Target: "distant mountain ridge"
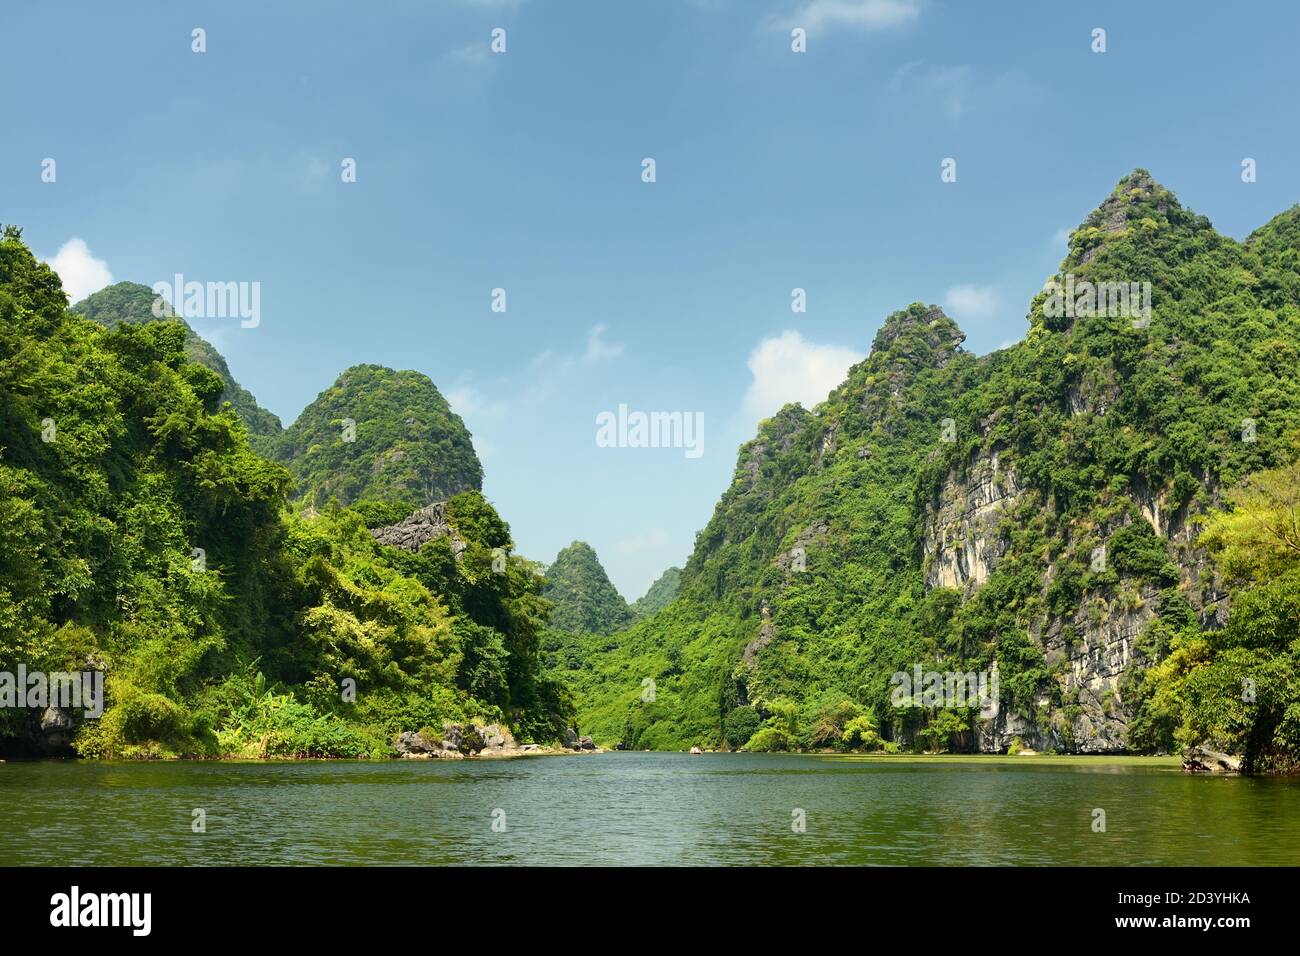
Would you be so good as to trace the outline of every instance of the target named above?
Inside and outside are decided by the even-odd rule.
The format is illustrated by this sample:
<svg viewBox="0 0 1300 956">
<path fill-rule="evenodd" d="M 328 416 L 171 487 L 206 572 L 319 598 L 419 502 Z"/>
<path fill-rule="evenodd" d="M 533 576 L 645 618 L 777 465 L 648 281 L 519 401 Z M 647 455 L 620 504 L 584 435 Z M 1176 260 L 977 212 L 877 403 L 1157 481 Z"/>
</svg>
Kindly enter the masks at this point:
<svg viewBox="0 0 1300 956">
<path fill-rule="evenodd" d="M 676 598 L 680 585 L 682 569 L 678 567 L 670 567 L 652 584 L 645 594 L 630 605 L 634 618 L 639 619 L 651 616 L 666 607 Z"/>
</svg>

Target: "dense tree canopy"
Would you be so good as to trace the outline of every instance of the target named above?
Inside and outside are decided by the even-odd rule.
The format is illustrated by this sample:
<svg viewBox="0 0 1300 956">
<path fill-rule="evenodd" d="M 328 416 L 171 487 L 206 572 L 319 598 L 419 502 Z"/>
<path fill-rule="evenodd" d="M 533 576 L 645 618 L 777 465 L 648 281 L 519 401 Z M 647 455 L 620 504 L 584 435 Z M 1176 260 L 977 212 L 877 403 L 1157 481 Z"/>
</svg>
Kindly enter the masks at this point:
<svg viewBox="0 0 1300 956">
<path fill-rule="evenodd" d="M 266 439 L 278 435 L 283 430 L 279 418 L 259 405 L 253 395 L 235 380 L 224 357 L 208 342 L 196 333 L 183 319 L 174 318 L 185 327 L 185 352 L 188 359 L 205 366 L 218 374 L 224 384 L 220 400 L 229 403 L 244 422 L 255 448 L 264 449 Z M 153 306 L 157 297 L 150 287 L 134 282 L 120 282 L 102 289 L 72 306 L 73 310 L 111 329 L 123 323 L 142 324 L 158 321 Z"/>
<path fill-rule="evenodd" d="M 274 447 L 274 457 L 286 464 L 297 480 L 296 496 L 319 508 L 333 498 L 346 505 L 366 499 L 401 503 L 411 510 L 465 491 L 482 489 L 482 469 L 465 426 L 429 378 L 415 371 L 393 371 L 377 365 L 358 365 L 343 372 L 332 386 L 316 398 L 283 433 Z"/>
<path fill-rule="evenodd" d="M 645 594 L 630 605 L 633 616 L 637 619 L 651 616 L 664 608 L 676 598 L 680 585 L 682 569 L 677 567 L 670 567 L 654 582 Z"/>
<path fill-rule="evenodd" d="M 601 742 L 632 747 L 945 751 L 1007 746 L 1004 726 L 1060 749 L 1160 751 L 1200 744 L 1243 754 L 1249 770 L 1292 770 L 1300 763 L 1300 224 L 1297 206 L 1235 243 L 1138 169 L 1075 232 L 1055 284 L 1030 302 L 1025 339 L 981 358 L 964 350 L 962 330 L 937 307 L 916 303 L 887 317 L 868 356 L 812 411 L 791 404 L 758 426 L 684 569 L 671 569 L 630 609 L 588 545 L 575 541 L 546 572 L 514 553 L 509 527 L 480 493 L 482 471 L 463 423 L 426 376 L 363 364 L 348 370 L 286 430 L 233 381 L 223 360 L 182 322 L 145 317 L 149 289 L 123 282 L 70 310 L 57 276 L 35 260 L 12 227 L 0 242 L 0 669 L 103 670 L 108 709 L 75 729 L 80 754 L 386 755 L 398 732 L 471 719 L 506 720 L 524 737 L 555 739 L 578 718 Z M 996 716 L 966 704 L 893 694 L 895 674 L 913 669 L 998 675 Z M 378 543 L 372 532 L 435 500 L 447 524 L 414 552 Z M 0 709 L 0 743 L 12 750 L 40 737 L 38 712 Z M 1150 289 L 1150 311 L 1097 307 L 1101 284 Z M 1064 284 L 1094 293 L 1060 308 Z"/>
<path fill-rule="evenodd" d="M 536 567 L 516 556 L 493 568 L 494 549 L 510 549 L 509 528 L 475 489 L 452 497 L 447 512 L 464 550 L 454 555 L 447 537 L 431 540 L 416 554 L 381 546 L 370 536 L 365 516 L 328 501 L 310 518 L 286 508 L 293 482 L 289 470 L 254 453 L 239 413 L 222 402 L 228 383 L 207 365 L 191 361 L 192 332 L 180 321 L 94 322 L 68 309 L 59 280 L 9 229 L 0 243 L 0 670 L 103 671 L 108 704 L 101 718 L 80 724 L 74 746 L 82 754 L 376 755 L 390 753 L 395 734 L 452 720 L 505 719 L 527 738 L 555 739 L 566 725 L 569 706 L 562 688 L 541 671 L 539 643 L 547 612 Z M 14 751 L 39 741 L 39 711 L 0 709 L 0 741 Z M 383 401 L 385 376 L 367 374 Z M 459 464 L 470 473 L 477 485 L 477 461 Z M 355 699 L 342 692 L 354 681 Z"/>
<path fill-rule="evenodd" d="M 559 552 L 554 563 L 547 568 L 544 595 L 553 605 L 550 622 L 554 629 L 570 633 L 608 634 L 632 621 L 632 615 L 625 600 L 611 583 L 593 548 L 585 542 L 575 541 Z"/>
</svg>

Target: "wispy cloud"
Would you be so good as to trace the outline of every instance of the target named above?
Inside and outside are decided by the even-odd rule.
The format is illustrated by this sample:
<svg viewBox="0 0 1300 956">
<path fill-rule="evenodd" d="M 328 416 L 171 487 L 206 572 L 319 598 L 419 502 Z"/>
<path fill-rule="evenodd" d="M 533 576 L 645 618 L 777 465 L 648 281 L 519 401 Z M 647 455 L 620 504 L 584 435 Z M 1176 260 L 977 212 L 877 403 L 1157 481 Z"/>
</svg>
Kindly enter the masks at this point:
<svg viewBox="0 0 1300 956">
<path fill-rule="evenodd" d="M 451 63 L 478 66 L 487 64 L 489 60 L 489 46 L 487 40 L 470 43 L 448 52 L 443 59 Z"/>
<path fill-rule="evenodd" d="M 955 115 L 961 113 L 972 84 L 974 71 L 967 65 L 951 66 L 926 65 L 920 61 L 912 61 L 898 68 L 891 77 L 890 88 L 894 93 L 916 93 L 938 100 L 947 110 Z"/>
<path fill-rule="evenodd" d="M 503 398 L 485 395 L 481 390 L 470 384 L 454 386 L 446 391 L 445 396 L 452 410 L 463 417 L 486 418 L 499 418 L 507 413 L 507 403 Z"/>
<path fill-rule="evenodd" d="M 798 402 L 809 409 L 825 400 L 830 391 L 843 382 L 850 367 L 863 358 L 863 353 L 848 347 L 807 342 L 797 331 L 787 330 L 776 336 L 762 340 L 746 362 L 753 377 L 742 402 L 746 414 L 755 420 L 771 415 L 789 402 Z"/>
<path fill-rule="evenodd" d="M 471 430 L 471 442 L 478 458 L 482 461 L 490 460 L 497 456 L 497 447 L 496 443 L 480 434 Z"/>
<path fill-rule="evenodd" d="M 957 318 L 981 318 L 990 316 L 996 311 L 998 303 L 996 291 L 992 286 L 978 286 L 966 284 L 954 286 L 948 290 L 945 296 L 945 305 Z"/>
<path fill-rule="evenodd" d="M 607 329 L 605 323 L 598 323 L 588 331 L 586 350 L 583 356 L 583 362 L 589 364 L 622 356 L 624 349 L 623 344 L 606 342 L 604 337 Z"/>
<path fill-rule="evenodd" d="M 536 355 L 531 362 L 532 367 L 540 372 L 548 372 L 553 375 L 568 372 L 580 364 L 588 365 L 620 357 L 624 354 L 624 344 L 606 341 L 607 327 L 605 323 L 597 323 L 588 330 L 584 352 L 580 354 L 564 354 L 551 349 L 546 350 Z"/>
<path fill-rule="evenodd" d="M 302 185 L 309 188 L 317 188 L 323 186 L 327 181 L 333 168 L 326 160 L 319 156 L 312 156 L 308 160 L 303 171 L 302 180 Z"/>
<path fill-rule="evenodd" d="M 1044 90 L 1040 84 L 1027 75 L 1014 70 L 989 76 L 968 65 L 928 64 L 920 60 L 908 62 L 895 70 L 889 85 L 891 91 L 902 98 L 935 106 L 955 117 L 971 111 L 993 112 L 1032 104 L 1043 100 Z"/>
<path fill-rule="evenodd" d="M 673 543 L 672 538 L 667 531 L 661 528 L 655 527 L 640 533 L 619 540 L 615 545 L 615 550 L 622 554 L 636 554 L 656 551 L 667 547 Z"/>
<path fill-rule="evenodd" d="M 112 283 L 113 277 L 105 261 L 94 257 L 87 245 L 82 239 L 74 237 L 62 245 L 54 257 L 46 260 L 50 266 L 59 276 L 65 291 L 73 304 Z"/>
<path fill-rule="evenodd" d="M 793 14 L 779 21 L 782 28 L 802 27 L 811 33 L 823 31 L 830 28 L 845 27 L 870 31 L 899 26 L 916 19 L 920 12 L 921 5 L 920 0 L 805 0 Z"/>
</svg>

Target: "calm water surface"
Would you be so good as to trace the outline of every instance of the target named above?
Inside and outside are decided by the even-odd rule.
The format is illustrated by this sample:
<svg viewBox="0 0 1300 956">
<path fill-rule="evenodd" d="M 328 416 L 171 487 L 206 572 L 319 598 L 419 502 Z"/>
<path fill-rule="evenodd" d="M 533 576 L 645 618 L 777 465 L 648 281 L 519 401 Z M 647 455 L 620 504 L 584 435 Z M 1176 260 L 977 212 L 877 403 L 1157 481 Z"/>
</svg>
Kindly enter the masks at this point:
<svg viewBox="0 0 1300 956">
<path fill-rule="evenodd" d="M 744 754 L 612 754 L 455 762 L 134 763 L 54 762 L 0 764 L 0 864 L 93 865 L 577 864 L 1120 865 L 1300 865 L 1300 780 L 1189 777 L 1170 760 L 1131 758 L 869 758 Z M 191 832 L 193 808 L 207 810 L 207 833 Z M 1106 812 L 1106 833 L 1092 832 L 1094 807 Z M 806 833 L 792 832 L 792 812 L 806 811 Z M 494 811 L 504 811 L 505 832 L 493 832 Z"/>
</svg>

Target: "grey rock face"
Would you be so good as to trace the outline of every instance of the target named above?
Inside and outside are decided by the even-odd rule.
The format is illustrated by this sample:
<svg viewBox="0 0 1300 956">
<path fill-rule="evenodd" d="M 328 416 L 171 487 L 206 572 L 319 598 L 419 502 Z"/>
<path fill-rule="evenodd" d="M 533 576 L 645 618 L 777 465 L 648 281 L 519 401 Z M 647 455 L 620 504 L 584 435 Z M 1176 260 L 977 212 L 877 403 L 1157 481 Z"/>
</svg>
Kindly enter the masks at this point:
<svg viewBox="0 0 1300 956">
<path fill-rule="evenodd" d="M 972 462 L 964 482 L 951 478 L 943 486 L 937 503 L 931 503 L 928 509 L 924 547 L 927 589 L 942 587 L 972 590 L 984 582 L 1008 546 L 1005 538 L 997 533 L 1004 512 L 1018 501 L 1021 491 L 1014 467 L 997 451 L 978 454 Z"/>
<path fill-rule="evenodd" d="M 47 707 L 42 714 L 40 722 L 41 730 L 47 734 L 53 731 L 65 731 L 71 729 L 74 725 L 74 721 L 70 714 L 61 708 L 53 707 Z"/>
<path fill-rule="evenodd" d="M 747 643 L 742 653 L 742 661 L 746 664 L 752 666 L 756 664 L 758 654 L 776 637 L 776 624 L 770 620 L 765 607 L 762 621 L 757 636 L 751 641 Z"/>
<path fill-rule="evenodd" d="M 979 751 L 986 753 L 1006 752 L 1018 738 L 1022 745 L 1036 750 L 1059 749 L 1063 742 L 1050 728 L 1045 731 L 1037 722 L 999 702 L 994 717 L 976 721 Z M 1040 701 L 1045 707 L 1046 699 Z"/>
<path fill-rule="evenodd" d="M 1053 705 L 1045 688 L 1029 713 L 1014 713 L 1005 703 L 996 717 L 978 722 L 979 749 L 988 752 L 1005 751 L 1017 737 L 1027 747 L 1085 753 L 1105 753 L 1125 750 L 1131 714 L 1121 695 L 1127 678 L 1154 662 L 1140 648 L 1142 633 L 1156 619 L 1161 590 L 1152 584 L 1122 577 L 1119 586 L 1083 594 L 1078 607 L 1058 618 L 1043 612 L 1028 624 L 1030 636 L 1042 650 L 1052 679 L 1060 689 L 1060 705 Z M 967 467 L 948 476 L 936 499 L 927 506 L 923 547 L 926 588 L 959 588 L 968 599 L 990 576 L 1011 545 L 999 527 L 1033 491 L 1021 486 L 1011 454 L 987 446 L 974 454 Z M 1226 616 L 1225 588 L 1196 542 L 1196 527 L 1185 509 L 1169 510 L 1164 495 L 1136 482 L 1129 492 L 1138 511 L 1133 520 L 1145 520 L 1165 545 L 1179 573 L 1179 590 L 1205 627 L 1223 626 Z M 1043 567 L 1043 596 L 1058 570 L 1054 560 Z M 1097 413 L 1087 388 L 1078 399 L 1091 415 Z M 1095 535 L 1104 541 L 1117 527 L 1095 528 Z M 1212 506 L 1218 489 L 1207 485 Z"/>
<path fill-rule="evenodd" d="M 406 731 L 400 734 L 393 745 L 399 756 L 412 759 L 432 758 L 453 759 L 480 754 L 486 756 L 510 755 L 529 749 L 528 745 L 519 748 L 509 728 L 499 724 L 483 726 L 448 723 L 443 726 L 441 739 L 434 742 L 418 732 Z M 531 745 L 531 749 L 538 749 L 537 745 Z"/>
<path fill-rule="evenodd" d="M 464 736 L 460 724 L 444 724 L 443 733 L 443 739 L 441 742 L 442 749 L 454 750 L 461 751 L 464 740 Z"/>
<path fill-rule="evenodd" d="M 411 754 L 424 754 L 431 753 L 434 749 L 419 733 L 407 731 L 400 734 L 394 746 L 398 753 L 402 755 Z"/>
<path fill-rule="evenodd" d="M 512 750 L 516 748 L 516 743 L 509 729 L 498 724 L 491 724 L 481 729 L 480 734 L 484 750 Z"/>
<path fill-rule="evenodd" d="M 39 724 L 45 746 L 55 751 L 70 746 L 78 726 L 78 721 L 71 712 L 60 708 L 48 707 L 42 713 Z"/>
<path fill-rule="evenodd" d="M 415 512 L 396 524 L 371 530 L 372 537 L 380 544 L 416 553 L 428 541 L 441 537 L 449 537 L 454 555 L 458 560 L 467 547 L 466 542 L 458 536 L 447 521 L 446 512 L 446 502 L 436 502 Z"/>
</svg>

